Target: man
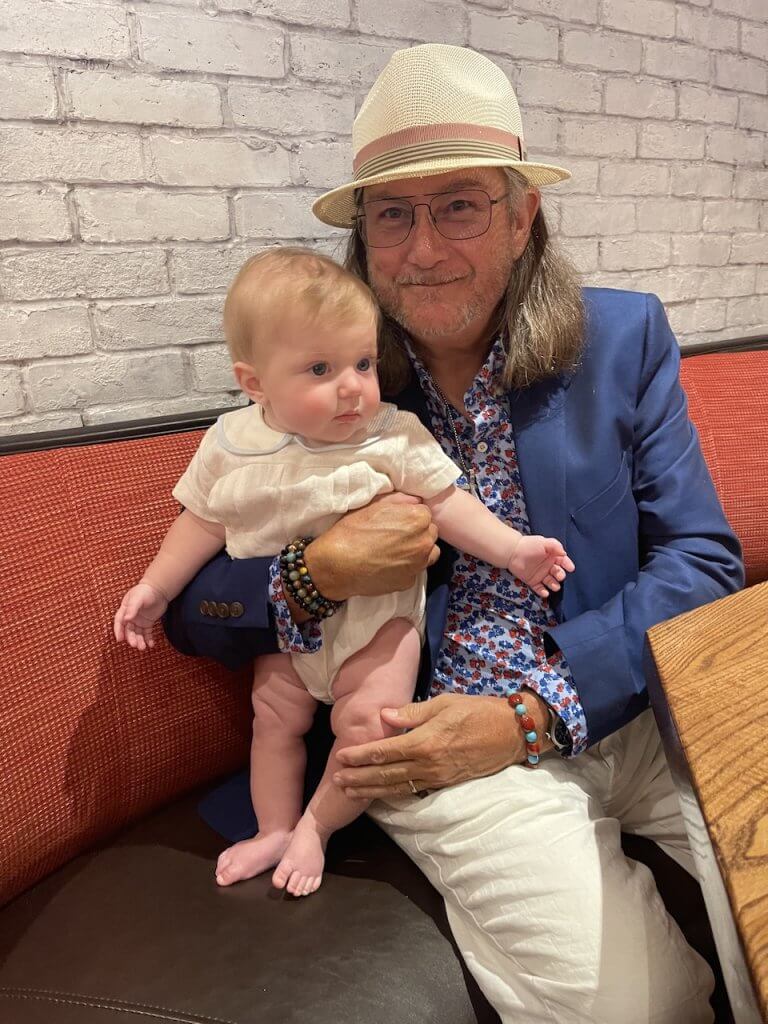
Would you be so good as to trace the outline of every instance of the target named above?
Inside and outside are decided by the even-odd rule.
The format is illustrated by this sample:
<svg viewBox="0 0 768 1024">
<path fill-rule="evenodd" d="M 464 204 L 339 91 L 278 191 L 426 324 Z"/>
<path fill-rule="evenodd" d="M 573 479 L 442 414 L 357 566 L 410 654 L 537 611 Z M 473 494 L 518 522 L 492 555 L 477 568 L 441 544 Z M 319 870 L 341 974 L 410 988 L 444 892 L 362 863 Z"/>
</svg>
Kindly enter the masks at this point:
<svg viewBox="0 0 768 1024">
<path fill-rule="evenodd" d="M 689 421 L 678 379 L 678 350 L 659 302 L 651 296 L 579 288 L 548 240 L 538 188 L 569 176 L 564 169 L 527 160 L 516 98 L 503 73 L 481 55 L 454 46 L 426 45 L 395 53 L 362 106 L 354 125 L 355 180 L 318 199 L 313 210 L 326 223 L 353 227 L 347 264 L 370 283 L 386 315 L 380 370 L 384 392 L 421 417 L 490 508 L 519 528 L 560 538 L 577 566 L 558 597 L 545 604 L 514 580 L 456 552 L 438 550 L 427 510 L 402 496 L 351 513 L 304 551 L 320 594 L 332 600 L 405 588 L 424 565 L 431 565 L 426 648 L 416 702 L 383 715 L 409 732 L 376 744 L 346 749 L 337 782 L 349 793 L 376 799 L 370 813 L 415 861 L 444 896 L 452 929 L 469 967 L 504 1021 L 683 1022 L 710 1022 L 711 973 L 668 918 L 648 871 L 621 853 L 620 830 L 647 835 L 690 871 L 692 866 L 677 801 L 647 701 L 641 663 L 644 631 L 659 621 L 731 592 L 744 583 L 738 544 L 727 526 Z M 285 599 L 273 559 L 234 563 L 223 554 L 205 569 L 168 615 L 169 636 L 178 647 L 235 665 L 262 652 L 317 647 L 318 625 Z M 526 739 L 506 696 L 520 692 L 529 708 L 543 757 L 536 770 L 525 769 Z M 242 603 L 243 616 L 219 623 L 197 611 L 201 599 Z"/>
</svg>

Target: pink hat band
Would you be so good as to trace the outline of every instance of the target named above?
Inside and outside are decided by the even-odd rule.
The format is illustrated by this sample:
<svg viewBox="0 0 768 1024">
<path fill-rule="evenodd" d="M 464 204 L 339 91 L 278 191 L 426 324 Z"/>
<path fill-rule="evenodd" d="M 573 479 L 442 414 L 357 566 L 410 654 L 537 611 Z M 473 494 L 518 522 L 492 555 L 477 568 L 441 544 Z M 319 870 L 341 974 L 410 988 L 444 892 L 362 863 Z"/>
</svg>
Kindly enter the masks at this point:
<svg viewBox="0 0 768 1024">
<path fill-rule="evenodd" d="M 397 166 L 444 155 L 448 152 L 456 156 L 497 158 L 506 160 L 523 161 L 527 158 L 523 139 L 518 135 L 493 127 L 468 123 L 443 123 L 428 125 L 421 125 L 395 132 L 377 139 L 362 148 L 355 156 L 353 163 L 354 176 L 358 180 L 388 171 Z"/>
</svg>

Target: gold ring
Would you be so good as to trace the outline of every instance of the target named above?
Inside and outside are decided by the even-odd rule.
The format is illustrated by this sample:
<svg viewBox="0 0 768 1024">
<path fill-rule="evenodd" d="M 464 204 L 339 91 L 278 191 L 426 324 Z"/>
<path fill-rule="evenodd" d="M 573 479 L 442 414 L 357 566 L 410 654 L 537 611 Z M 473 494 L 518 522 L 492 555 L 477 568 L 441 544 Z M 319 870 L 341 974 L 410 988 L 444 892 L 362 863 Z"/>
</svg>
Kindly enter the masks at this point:
<svg viewBox="0 0 768 1024">
<path fill-rule="evenodd" d="M 408 779 L 408 784 L 410 788 L 413 795 L 418 795 L 418 791 L 413 781 L 413 780 Z"/>
</svg>

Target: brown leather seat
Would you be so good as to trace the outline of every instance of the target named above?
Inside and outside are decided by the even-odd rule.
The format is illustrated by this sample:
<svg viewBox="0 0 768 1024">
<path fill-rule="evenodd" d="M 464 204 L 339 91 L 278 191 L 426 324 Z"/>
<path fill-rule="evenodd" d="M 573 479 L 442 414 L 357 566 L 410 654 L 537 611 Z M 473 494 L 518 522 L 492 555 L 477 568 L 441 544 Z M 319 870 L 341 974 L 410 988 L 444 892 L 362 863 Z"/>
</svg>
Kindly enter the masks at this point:
<svg viewBox="0 0 768 1024">
<path fill-rule="evenodd" d="M 134 826 L 112 843 L 78 857 L 0 911 L 0 1020 L 5 1024 L 132 1024 L 145 1019 L 203 1024 L 299 1024 L 389 1024 L 393 1021 L 417 1024 L 489 1024 L 499 1021 L 477 990 L 452 945 L 440 898 L 406 857 L 366 818 L 350 830 L 329 850 L 329 871 L 321 888 L 311 899 L 280 898 L 270 886 L 268 875 L 226 890 L 215 886 L 212 869 L 223 841 L 200 820 L 194 798 L 186 798 Z"/>
</svg>

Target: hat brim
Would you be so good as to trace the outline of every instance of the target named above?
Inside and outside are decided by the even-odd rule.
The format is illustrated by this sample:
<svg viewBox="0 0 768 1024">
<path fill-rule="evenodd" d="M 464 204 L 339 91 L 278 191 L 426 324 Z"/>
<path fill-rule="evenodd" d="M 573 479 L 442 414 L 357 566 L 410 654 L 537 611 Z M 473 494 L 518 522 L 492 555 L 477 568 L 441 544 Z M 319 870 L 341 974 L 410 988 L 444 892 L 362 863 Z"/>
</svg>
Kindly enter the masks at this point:
<svg viewBox="0 0 768 1024">
<path fill-rule="evenodd" d="M 408 178 L 423 177 L 459 168 L 480 167 L 510 167 L 527 179 L 531 185 L 538 187 L 557 183 L 571 178 L 571 172 L 555 165 L 499 158 L 468 158 L 464 156 L 445 156 L 410 164 L 401 165 L 398 169 L 357 180 L 334 189 L 319 197 L 312 205 L 313 214 L 322 222 L 335 227 L 350 228 L 354 226 L 357 210 L 354 195 L 356 190 L 368 186 Z"/>
</svg>

